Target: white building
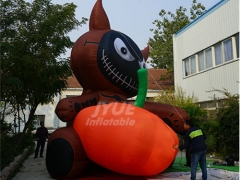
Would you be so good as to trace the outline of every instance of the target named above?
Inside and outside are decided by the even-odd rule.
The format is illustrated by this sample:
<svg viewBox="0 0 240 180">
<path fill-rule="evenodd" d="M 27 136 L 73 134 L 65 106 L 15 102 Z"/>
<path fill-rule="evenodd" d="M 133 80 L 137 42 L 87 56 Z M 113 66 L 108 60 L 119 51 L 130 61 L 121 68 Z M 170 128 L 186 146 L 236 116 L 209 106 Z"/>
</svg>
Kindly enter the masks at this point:
<svg viewBox="0 0 240 180">
<path fill-rule="evenodd" d="M 184 91 L 188 94 L 194 94 L 198 99 L 201 107 L 212 109 L 221 105 L 221 100 L 217 103 L 213 103 L 213 96 L 220 99 L 224 98 L 222 94 L 217 92 L 208 92 L 214 89 L 223 90 L 223 88 L 232 94 L 239 94 L 239 0 L 222 0 L 205 13 L 196 19 L 173 36 L 174 52 L 174 68 L 175 74 L 174 76 L 175 86 L 181 86 Z"/>
</svg>

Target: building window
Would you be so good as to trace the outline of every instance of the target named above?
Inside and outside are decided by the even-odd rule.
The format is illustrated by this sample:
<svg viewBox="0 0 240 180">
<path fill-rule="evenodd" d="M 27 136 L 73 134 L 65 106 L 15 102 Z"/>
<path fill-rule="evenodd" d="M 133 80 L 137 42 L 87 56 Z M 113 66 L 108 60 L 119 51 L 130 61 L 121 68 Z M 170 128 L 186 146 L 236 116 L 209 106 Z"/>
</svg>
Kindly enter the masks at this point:
<svg viewBox="0 0 240 180">
<path fill-rule="evenodd" d="M 45 115 L 34 115 L 34 117 L 33 124 L 35 128 L 41 127 L 40 126 L 40 122 L 44 122 L 45 120 Z"/>
<path fill-rule="evenodd" d="M 184 61 L 185 67 L 185 76 L 191 75 L 190 74 L 189 61 L 189 59 L 185 59 Z"/>
<path fill-rule="evenodd" d="M 183 72 L 185 75 L 185 77 L 195 73 L 200 72 L 206 69 L 211 68 L 214 66 L 216 66 L 235 59 L 240 57 L 239 56 L 239 33 L 231 37 L 215 44 L 208 48 L 199 52 L 196 54 L 190 56 L 183 60 L 183 65 L 184 69 Z"/>
<path fill-rule="evenodd" d="M 198 53 L 198 67 L 199 71 L 205 70 L 204 69 L 204 52 L 202 51 Z"/>
<path fill-rule="evenodd" d="M 192 74 L 196 73 L 196 60 L 195 55 L 191 56 L 190 59 L 191 71 L 191 75 Z"/>
<path fill-rule="evenodd" d="M 224 41 L 223 42 L 224 50 L 224 54 L 225 62 L 226 62 L 233 59 L 233 53 L 232 42 L 232 38 L 230 38 Z"/>
<path fill-rule="evenodd" d="M 219 43 L 214 46 L 215 57 L 215 61 L 216 65 L 222 64 L 223 60 L 222 62 L 222 43 Z"/>
<path fill-rule="evenodd" d="M 236 49 L 237 54 L 237 58 L 239 58 L 239 33 L 236 35 L 235 35 Z"/>
<path fill-rule="evenodd" d="M 66 95 L 66 98 L 76 97 L 78 95 Z"/>
<path fill-rule="evenodd" d="M 207 48 L 209 49 L 205 50 L 205 54 L 206 64 L 206 68 L 208 68 L 212 67 L 212 49 L 211 48 Z"/>
</svg>

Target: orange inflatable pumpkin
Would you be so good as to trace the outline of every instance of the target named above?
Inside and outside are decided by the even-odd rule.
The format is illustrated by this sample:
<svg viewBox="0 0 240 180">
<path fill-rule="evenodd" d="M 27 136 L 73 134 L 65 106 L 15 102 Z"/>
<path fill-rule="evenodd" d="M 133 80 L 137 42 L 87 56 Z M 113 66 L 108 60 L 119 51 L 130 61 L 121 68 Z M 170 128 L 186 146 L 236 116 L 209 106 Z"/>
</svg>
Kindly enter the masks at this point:
<svg viewBox="0 0 240 180">
<path fill-rule="evenodd" d="M 124 103 L 118 103 L 116 102 L 107 104 L 88 107 L 81 111 L 77 116 L 74 122 L 73 127 L 78 134 L 81 140 L 88 157 L 93 161 L 104 167 L 116 172 L 124 174 L 143 176 L 153 175 L 161 172 L 169 166 L 176 156 L 177 152 L 173 147 L 175 145 L 179 143 L 175 132 L 157 116 L 139 107 Z"/>
</svg>

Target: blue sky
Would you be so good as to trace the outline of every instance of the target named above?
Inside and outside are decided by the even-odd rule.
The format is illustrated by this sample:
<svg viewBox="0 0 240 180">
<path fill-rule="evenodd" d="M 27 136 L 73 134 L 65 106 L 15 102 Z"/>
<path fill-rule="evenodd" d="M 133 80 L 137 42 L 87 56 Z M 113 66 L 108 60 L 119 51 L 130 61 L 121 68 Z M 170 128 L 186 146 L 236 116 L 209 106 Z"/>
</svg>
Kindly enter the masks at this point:
<svg viewBox="0 0 240 180">
<path fill-rule="evenodd" d="M 187 13 L 192 5 L 192 0 L 102 0 L 103 6 L 106 12 L 110 22 L 111 29 L 119 31 L 127 35 L 132 38 L 139 47 L 141 49 L 147 46 L 148 39 L 153 36 L 152 32 L 150 30 L 151 28 L 155 29 L 156 27 L 152 22 L 157 19 L 160 19 L 159 13 L 161 9 L 165 9 L 167 11 L 175 12 L 178 7 L 182 6 L 188 9 Z M 52 3 L 57 4 L 62 4 L 69 3 L 73 2 L 77 6 L 76 13 L 76 18 L 80 20 L 83 16 L 89 19 L 91 11 L 96 1 L 97 0 L 52 0 Z M 78 28 L 78 30 L 73 30 L 69 35 L 72 41 L 76 41 L 81 35 L 88 31 L 88 23 Z M 208 9 L 210 8 L 221 0 L 196 0 L 201 3 Z M 64 56 L 70 57 L 70 49 Z"/>
</svg>

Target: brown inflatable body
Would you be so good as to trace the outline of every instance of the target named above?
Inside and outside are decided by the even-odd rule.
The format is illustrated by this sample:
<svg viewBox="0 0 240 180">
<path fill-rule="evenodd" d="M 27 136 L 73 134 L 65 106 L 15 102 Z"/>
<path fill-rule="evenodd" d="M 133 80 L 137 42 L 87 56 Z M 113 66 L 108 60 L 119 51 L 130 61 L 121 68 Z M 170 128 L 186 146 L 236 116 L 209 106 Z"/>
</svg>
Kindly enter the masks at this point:
<svg viewBox="0 0 240 180">
<path fill-rule="evenodd" d="M 71 56 L 71 68 L 78 81 L 83 86 L 83 93 L 79 96 L 62 99 L 58 104 L 55 111 L 60 120 L 67 122 L 68 127 L 57 130 L 50 137 L 47 148 L 46 164 L 48 172 L 53 178 L 62 179 L 71 179 L 76 178 L 83 174 L 88 165 L 91 161 L 87 157 L 82 145 L 80 139 L 72 127 L 72 125 L 77 114 L 86 107 L 113 102 L 135 103 L 132 101 L 128 101 L 127 98 L 136 96 L 138 91 L 138 81 L 137 70 L 145 67 L 145 61 L 148 57 L 149 51 L 148 47 L 141 51 L 133 41 L 133 40 L 126 35 L 120 32 L 112 30 L 106 14 L 102 6 L 102 0 L 97 0 L 91 14 L 89 25 L 89 31 L 80 37 L 75 43 L 72 49 Z M 145 102 L 144 108 L 150 112 L 155 114 L 159 117 L 178 134 L 184 134 L 183 122 L 189 119 L 187 113 L 181 108 L 170 105 L 149 102 Z"/>
<path fill-rule="evenodd" d="M 56 179 L 73 179 L 80 176 L 86 169 L 87 165 L 89 165 L 90 161 L 87 157 L 80 140 L 79 137 L 72 127 L 64 127 L 66 128 L 61 128 L 55 131 L 51 136 L 48 141 L 48 145 L 46 157 L 47 170 L 52 177 Z"/>
</svg>

